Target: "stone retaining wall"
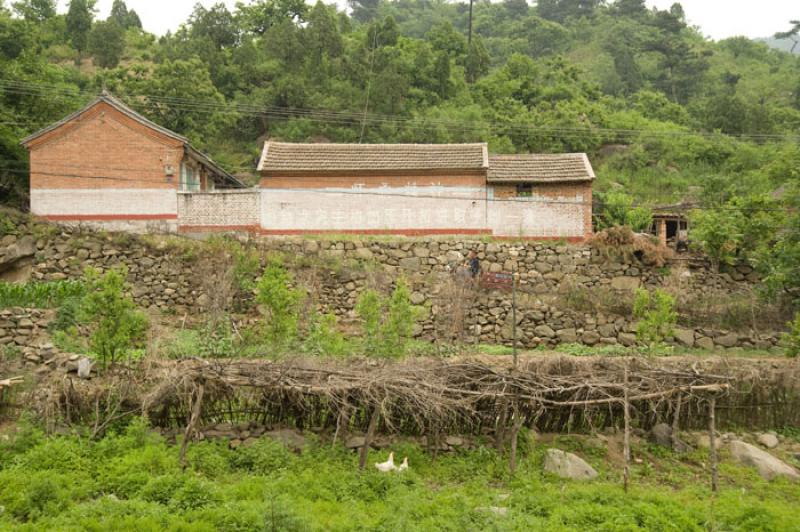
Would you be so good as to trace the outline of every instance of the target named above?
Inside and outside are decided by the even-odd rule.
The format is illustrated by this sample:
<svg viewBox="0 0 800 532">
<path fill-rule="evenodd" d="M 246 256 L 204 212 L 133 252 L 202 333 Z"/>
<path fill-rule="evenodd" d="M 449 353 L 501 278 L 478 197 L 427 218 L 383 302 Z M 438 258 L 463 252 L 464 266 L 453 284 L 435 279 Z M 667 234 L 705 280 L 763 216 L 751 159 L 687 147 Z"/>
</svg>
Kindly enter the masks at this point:
<svg viewBox="0 0 800 532">
<path fill-rule="evenodd" d="M 386 290 L 402 274 L 411 286 L 413 303 L 419 306 L 421 317 L 414 333 L 425 339 L 451 340 L 445 336 L 460 336 L 461 341 L 511 344 L 511 293 L 484 289 L 456 272 L 470 249 L 477 253 L 484 272 L 518 272 L 517 331 L 521 347 L 567 343 L 632 345 L 635 341 L 634 325 L 623 302 L 630 301 L 635 287 L 655 288 L 678 281 L 682 292 L 702 300 L 706 295 L 735 294 L 749 289 L 758 278 L 749 267 L 741 267 L 722 274 L 714 274 L 700 261 L 690 261 L 684 266 L 661 268 L 646 267 L 637 260 L 610 260 L 589 247 L 551 243 L 448 240 L 366 240 L 260 239 L 249 244 L 260 247 L 263 257 L 280 252 L 299 276 L 313 272 L 319 288 L 315 290 L 319 308 L 337 313 L 345 327 L 355 320 L 354 307 L 361 291 L 377 284 Z M 146 243 L 132 236 L 62 231 L 54 235 L 37 239 L 31 277 L 40 280 L 79 278 L 86 266 L 105 269 L 121 263 L 127 265 L 134 299 L 142 307 L 178 315 L 196 316 L 209 301 L 201 275 L 202 250 L 197 242 L 175 244 L 175 238 Z M 779 331 L 727 330 L 717 327 L 681 327 L 675 332 L 677 344 L 704 347 L 750 347 L 767 348 L 778 344 Z M 566 302 L 576 294 L 591 300 L 602 297 L 609 308 L 578 310 Z M 461 320 L 456 332 L 442 332 L 453 328 L 454 315 Z"/>
</svg>

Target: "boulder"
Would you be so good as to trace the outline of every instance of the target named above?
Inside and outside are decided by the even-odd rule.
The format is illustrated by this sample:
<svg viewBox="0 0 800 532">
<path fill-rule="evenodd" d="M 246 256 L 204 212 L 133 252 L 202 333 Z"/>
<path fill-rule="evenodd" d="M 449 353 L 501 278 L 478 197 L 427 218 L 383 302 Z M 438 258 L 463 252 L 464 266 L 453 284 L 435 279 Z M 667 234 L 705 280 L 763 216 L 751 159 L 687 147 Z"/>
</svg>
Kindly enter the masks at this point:
<svg viewBox="0 0 800 532">
<path fill-rule="evenodd" d="M 770 454 L 754 446 L 739 440 L 735 440 L 730 443 L 730 449 L 734 458 L 743 464 L 755 467 L 763 478 L 770 480 L 779 476 L 784 476 L 794 480 L 800 480 L 800 472 L 791 466 Z"/>
<path fill-rule="evenodd" d="M 420 269 L 421 263 L 419 257 L 408 257 L 400 259 L 399 264 L 402 269 L 410 270 L 415 271 Z"/>
<path fill-rule="evenodd" d="M 658 423 L 649 431 L 648 437 L 650 441 L 660 446 L 668 448 L 672 448 L 672 427 L 665 423 Z"/>
<path fill-rule="evenodd" d="M 565 452 L 558 449 L 547 449 L 543 465 L 544 471 L 559 476 L 559 477 L 574 480 L 589 480 L 598 476 L 597 471 L 592 468 L 589 464 L 579 457 L 571 453 Z"/>
<path fill-rule="evenodd" d="M 724 347 L 728 348 L 735 347 L 738 342 L 738 335 L 733 333 L 729 333 L 716 338 L 714 342 L 718 345 Z"/>
<path fill-rule="evenodd" d="M 297 451 L 301 450 L 305 447 L 306 443 L 305 437 L 297 431 L 289 429 L 279 429 L 281 430 L 276 430 L 265 432 L 265 435 L 282 443 L 288 448 Z"/>
<path fill-rule="evenodd" d="M 758 443 L 767 448 L 770 449 L 777 447 L 779 443 L 779 441 L 776 435 L 772 433 L 763 433 L 758 435 L 757 440 Z"/>
<path fill-rule="evenodd" d="M 625 276 L 620 276 L 612 278 L 611 283 L 611 287 L 616 290 L 629 291 L 633 291 L 640 287 L 640 281 L 639 277 Z"/>
<path fill-rule="evenodd" d="M 713 350 L 715 346 L 713 340 L 708 337 L 700 337 L 695 341 L 695 345 L 700 348 L 707 350 Z"/>
<path fill-rule="evenodd" d="M 591 346 L 597 344 L 600 340 L 600 335 L 595 331 L 585 331 L 582 335 L 582 339 L 583 343 Z"/>
<path fill-rule="evenodd" d="M 547 325 L 540 325 L 535 327 L 534 331 L 537 336 L 541 337 L 552 338 L 556 336 L 555 332 L 552 328 Z"/>
<path fill-rule="evenodd" d="M 693 330 L 676 328 L 673 333 L 674 338 L 676 342 L 680 345 L 687 347 L 693 347 L 695 344 L 695 334 Z"/>
<path fill-rule="evenodd" d="M 576 330 L 577 329 L 571 328 L 567 329 L 562 329 L 557 331 L 556 334 L 558 338 L 561 343 L 572 344 L 577 342 L 578 338 Z"/>
<path fill-rule="evenodd" d="M 619 343 L 627 347 L 635 346 L 637 341 L 636 335 L 632 333 L 619 333 L 618 338 Z"/>
</svg>

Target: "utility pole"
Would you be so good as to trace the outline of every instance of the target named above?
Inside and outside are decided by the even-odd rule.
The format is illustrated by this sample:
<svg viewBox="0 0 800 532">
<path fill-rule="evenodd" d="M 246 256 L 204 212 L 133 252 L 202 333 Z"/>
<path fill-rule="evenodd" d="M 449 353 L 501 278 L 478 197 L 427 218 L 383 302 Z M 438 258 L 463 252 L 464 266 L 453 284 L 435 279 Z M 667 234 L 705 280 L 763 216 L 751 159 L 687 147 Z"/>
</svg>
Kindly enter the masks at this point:
<svg viewBox="0 0 800 532">
<path fill-rule="evenodd" d="M 468 51 L 471 44 L 472 32 L 472 27 L 473 5 L 473 0 L 470 0 L 469 6 L 469 10 L 468 33 Z"/>
<path fill-rule="evenodd" d="M 517 342 L 517 331 L 516 308 L 516 270 L 515 267 L 512 271 L 512 343 L 513 363 L 515 370 L 518 365 Z"/>
</svg>

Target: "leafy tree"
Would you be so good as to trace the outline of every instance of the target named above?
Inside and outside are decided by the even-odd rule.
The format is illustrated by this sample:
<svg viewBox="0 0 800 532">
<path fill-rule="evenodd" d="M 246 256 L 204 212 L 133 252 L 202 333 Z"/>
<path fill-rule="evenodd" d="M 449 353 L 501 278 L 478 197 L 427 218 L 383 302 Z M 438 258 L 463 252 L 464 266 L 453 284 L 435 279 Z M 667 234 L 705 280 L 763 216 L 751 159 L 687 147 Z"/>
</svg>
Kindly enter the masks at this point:
<svg viewBox="0 0 800 532">
<path fill-rule="evenodd" d="M 800 311 L 795 316 L 794 320 L 787 324 L 789 328 L 789 332 L 784 334 L 784 340 L 787 345 L 787 356 L 794 358 L 800 356 Z"/>
<path fill-rule="evenodd" d="M 710 259 L 715 270 L 719 271 L 720 266 L 724 264 L 732 264 L 736 256 L 737 251 L 742 242 L 741 225 L 741 212 L 737 210 L 728 210 L 718 207 L 693 212 L 691 216 L 691 230 L 690 237 Z"/>
<path fill-rule="evenodd" d="M 255 35 L 263 35 L 271 27 L 284 21 L 292 21 L 297 22 L 305 20 L 308 10 L 308 6 L 304 0 L 259 0 L 247 4 L 236 2 L 236 16 L 240 19 L 244 30 Z"/>
<path fill-rule="evenodd" d="M 776 39 L 790 39 L 793 43 L 789 53 L 794 53 L 795 49 L 800 42 L 800 20 L 791 20 L 790 23 L 793 26 L 787 31 L 783 32 L 779 32 L 774 35 Z"/>
<path fill-rule="evenodd" d="M 216 51 L 235 46 L 239 41 L 239 29 L 234 17 L 224 4 L 218 2 L 208 9 L 197 3 L 187 23 L 190 30 L 190 35 L 196 39 L 206 39 L 213 44 Z"/>
<path fill-rule="evenodd" d="M 620 191 L 611 191 L 604 194 L 598 194 L 601 202 L 601 207 L 598 219 L 600 228 L 620 226 L 626 226 L 631 228 L 635 232 L 642 232 L 648 230 L 652 222 L 652 211 L 644 206 L 638 206 L 634 205 L 634 198 Z"/>
<path fill-rule="evenodd" d="M 487 74 L 489 70 L 490 58 L 486 49 L 480 36 L 475 36 L 469 46 L 465 66 L 466 74 L 466 78 L 469 83 L 474 83 L 480 77 Z"/>
<path fill-rule="evenodd" d="M 125 48 L 125 31 L 116 21 L 110 20 L 103 22 L 96 22 L 89 36 L 88 43 L 88 50 L 93 55 L 95 64 L 103 68 L 115 68 L 119 63 Z"/>
<path fill-rule="evenodd" d="M 114 0 L 109 18 L 109 20 L 117 23 L 121 28 L 128 29 L 133 28 L 142 29 L 142 25 L 138 15 L 134 10 L 128 10 L 126 3 L 122 0 Z"/>
<path fill-rule="evenodd" d="M 329 7 L 318 0 L 308 15 L 308 25 L 305 33 L 308 49 L 312 53 L 314 64 L 319 65 L 325 57 L 333 58 L 340 56 L 343 50 L 343 41 L 339 31 L 335 8 Z"/>
<path fill-rule="evenodd" d="M 375 290 L 366 290 L 360 297 L 356 306 L 356 311 L 362 321 L 363 331 L 363 349 L 368 356 L 395 357 L 404 355 L 407 350 L 408 343 L 412 336 L 415 317 L 415 310 L 411 303 L 409 291 L 407 285 L 403 279 L 399 279 L 391 296 L 386 302 Z"/>
<path fill-rule="evenodd" d="M 89 341 L 89 349 L 101 358 L 104 366 L 109 362 L 113 365 L 118 358 L 143 341 L 147 328 L 147 320 L 143 313 L 137 310 L 133 300 L 125 293 L 127 272 L 127 268 L 123 266 L 109 271 L 102 275 L 96 270 L 89 268 L 85 276 L 88 292 L 82 302 L 81 321 L 88 323 L 91 330 Z"/>
<path fill-rule="evenodd" d="M 296 337 L 298 322 L 299 305 L 302 298 L 302 291 L 290 287 L 291 277 L 282 264 L 274 258 L 268 264 L 256 285 L 256 301 L 265 311 L 267 315 L 266 332 L 267 337 L 271 344 L 280 348 L 286 347 L 292 343 Z"/>
<path fill-rule="evenodd" d="M 599 0 L 538 0 L 537 7 L 539 16 L 546 19 L 558 22 L 563 22 L 569 17 L 580 17 L 593 15 L 600 2 Z"/>
<path fill-rule="evenodd" d="M 659 288 L 652 292 L 644 289 L 637 289 L 634 301 L 633 312 L 634 317 L 639 320 L 636 327 L 636 334 L 639 341 L 652 348 L 662 343 L 673 334 L 674 326 L 677 322 L 677 313 L 675 309 L 675 300 L 671 295 Z"/>
<path fill-rule="evenodd" d="M 16 13 L 27 21 L 41 23 L 56 16 L 56 0 L 21 0 L 12 3 L 13 8 Z"/>
<path fill-rule="evenodd" d="M 86 50 L 88 45 L 89 32 L 91 31 L 92 23 L 94 16 L 94 8 L 95 0 L 70 0 L 69 8 L 66 17 L 66 26 L 69 37 L 73 47 L 78 51 L 78 56 L 76 60 L 76 64 L 80 64 L 81 56 L 82 52 Z"/>
</svg>

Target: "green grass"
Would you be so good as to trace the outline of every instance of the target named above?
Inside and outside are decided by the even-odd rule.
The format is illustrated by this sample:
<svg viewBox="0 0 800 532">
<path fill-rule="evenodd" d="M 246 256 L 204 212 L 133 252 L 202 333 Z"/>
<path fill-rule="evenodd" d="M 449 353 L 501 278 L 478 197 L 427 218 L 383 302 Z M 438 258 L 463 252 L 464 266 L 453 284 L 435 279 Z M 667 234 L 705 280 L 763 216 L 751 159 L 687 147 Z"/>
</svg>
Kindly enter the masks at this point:
<svg viewBox="0 0 800 532">
<path fill-rule="evenodd" d="M 487 447 L 439 456 L 434 462 L 418 446 L 400 442 L 392 448 L 398 457 L 409 456 L 412 469 L 404 475 L 380 474 L 370 465 L 365 472 L 358 471 L 356 453 L 318 443 L 313 436 L 306 450 L 299 455 L 266 438 L 251 446 L 231 451 L 223 441 L 190 444 L 187 470 L 181 470 L 178 447 L 169 445 L 138 422 L 97 442 L 73 436 L 48 438 L 29 426 L 18 436 L 0 444 L 0 529 L 33 530 L 411 530 L 738 530 L 788 531 L 800 528 L 800 518 L 795 511 L 797 486 L 784 481 L 764 482 L 752 471 L 724 461 L 721 468 L 721 493 L 711 496 L 702 451 L 683 457 L 645 445 L 634 448 L 634 456 L 643 460 L 633 466 L 633 485 L 628 495 L 621 489 L 620 470 L 608 465 L 603 446 L 581 438 L 559 436 L 554 445 L 578 452 L 601 472 L 597 480 L 585 483 L 564 481 L 541 473 L 541 462 L 546 446 L 521 437 L 520 466 L 515 478 L 509 477 L 506 460 Z M 493 506 L 506 507 L 509 513 L 502 517 L 481 509 Z M 370 463 L 386 459 L 387 450 L 370 454 Z"/>
<path fill-rule="evenodd" d="M 85 292 L 85 284 L 79 281 L 65 280 L 61 281 L 42 282 L 32 281 L 25 283 L 12 283 L 0 282 L 0 308 L 17 307 L 40 308 L 52 308 L 60 306 L 65 300 L 82 296 Z"/>
</svg>

